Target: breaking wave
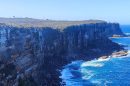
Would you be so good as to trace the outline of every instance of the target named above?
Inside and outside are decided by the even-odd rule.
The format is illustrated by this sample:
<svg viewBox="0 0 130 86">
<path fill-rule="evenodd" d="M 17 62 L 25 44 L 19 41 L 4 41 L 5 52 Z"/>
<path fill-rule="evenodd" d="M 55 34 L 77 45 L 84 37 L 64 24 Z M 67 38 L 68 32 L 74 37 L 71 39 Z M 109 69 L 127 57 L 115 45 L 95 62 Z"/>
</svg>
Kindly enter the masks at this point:
<svg viewBox="0 0 130 86">
<path fill-rule="evenodd" d="M 61 73 L 62 76 L 61 77 L 64 83 L 65 81 L 66 85 L 67 86 L 130 86 L 130 54 L 130 48 L 129 43 L 130 45 L 130 39 L 128 38 L 119 38 L 115 39 L 115 38 L 110 40 L 119 43 L 123 45 L 129 45 L 124 48 L 128 50 L 128 54 L 127 56 L 123 56 L 119 58 L 114 58 L 110 57 L 105 59 L 100 59 L 102 58 L 92 60 L 90 61 L 79 61 L 73 62 L 70 64 L 64 67 L 64 68 Z M 126 58 L 127 57 L 129 58 Z"/>
</svg>

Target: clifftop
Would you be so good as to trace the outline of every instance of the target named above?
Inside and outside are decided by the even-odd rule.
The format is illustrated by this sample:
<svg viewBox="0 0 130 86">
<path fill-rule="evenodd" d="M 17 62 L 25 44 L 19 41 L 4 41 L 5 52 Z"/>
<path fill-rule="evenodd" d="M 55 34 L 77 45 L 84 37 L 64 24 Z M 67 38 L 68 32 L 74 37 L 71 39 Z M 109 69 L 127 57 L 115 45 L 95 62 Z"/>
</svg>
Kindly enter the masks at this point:
<svg viewBox="0 0 130 86">
<path fill-rule="evenodd" d="M 61 29 L 65 28 L 69 26 L 75 25 L 86 24 L 90 24 L 103 23 L 107 23 L 107 22 L 100 20 L 90 20 L 76 21 L 65 21 L 51 20 L 45 20 L 39 19 L 25 18 L 0 18 L 0 23 L 3 24 L 10 25 L 16 27 L 49 27 Z"/>
<path fill-rule="evenodd" d="M 80 21 L 59 21 L 41 20 L 40 24 L 40 20 L 30 19 L 29 18 L 21 19 L 13 18 L 15 19 L 8 19 L 0 18 L 0 72 L 0 86 L 7 86 L 7 85 L 11 86 L 15 85 L 24 86 L 60 86 L 59 73 L 57 70 L 61 69 L 63 66 L 71 62 L 71 61 L 80 60 L 88 60 L 96 58 L 102 56 L 111 54 L 112 52 L 116 50 L 117 51 L 122 49 L 122 47 L 114 43 L 107 38 L 110 37 L 114 35 L 114 34 L 118 35 L 122 35 L 123 34 L 120 28 L 119 24 L 111 23 L 106 23 L 103 21 L 98 20 Z M 62 32 L 56 29 L 60 29 L 63 28 Z M 50 27 L 51 28 L 46 28 L 46 27 Z"/>
</svg>

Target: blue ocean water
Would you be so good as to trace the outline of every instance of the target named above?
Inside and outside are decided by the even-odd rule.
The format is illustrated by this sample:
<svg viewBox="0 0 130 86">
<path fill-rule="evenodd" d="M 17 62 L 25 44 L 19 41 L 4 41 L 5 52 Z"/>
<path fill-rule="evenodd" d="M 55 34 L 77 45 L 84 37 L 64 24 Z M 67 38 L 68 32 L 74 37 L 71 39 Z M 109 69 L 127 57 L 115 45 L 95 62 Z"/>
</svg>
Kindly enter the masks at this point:
<svg viewBox="0 0 130 86">
<path fill-rule="evenodd" d="M 66 86 L 130 86 L 130 42 L 130 38 L 113 38 L 111 40 L 122 45 L 127 45 L 124 48 L 128 49 L 128 53 L 129 53 L 127 56 L 116 58 L 98 59 L 93 60 L 89 61 L 77 61 L 73 62 L 70 64 L 66 65 L 62 71 L 61 72 L 61 77 L 66 84 Z M 129 32 L 130 34 L 130 27 L 122 26 L 122 31 L 128 35 Z"/>
<path fill-rule="evenodd" d="M 121 25 L 121 28 L 123 32 L 127 35 L 130 35 L 130 25 Z"/>
</svg>

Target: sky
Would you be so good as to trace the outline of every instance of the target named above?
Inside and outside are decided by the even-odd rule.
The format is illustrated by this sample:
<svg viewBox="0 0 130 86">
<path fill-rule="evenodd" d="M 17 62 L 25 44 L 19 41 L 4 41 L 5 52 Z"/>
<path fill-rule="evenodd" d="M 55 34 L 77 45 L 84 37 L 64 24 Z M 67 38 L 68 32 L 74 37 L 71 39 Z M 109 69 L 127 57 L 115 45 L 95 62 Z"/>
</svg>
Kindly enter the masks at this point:
<svg viewBox="0 0 130 86">
<path fill-rule="evenodd" d="M 130 24 L 130 0 L 0 0 L 0 17 L 14 17 L 12 16 L 19 17 L 25 17 L 43 19 L 61 20 L 82 20 L 95 19 L 104 20 L 110 22 L 118 22 L 122 24 Z"/>
</svg>

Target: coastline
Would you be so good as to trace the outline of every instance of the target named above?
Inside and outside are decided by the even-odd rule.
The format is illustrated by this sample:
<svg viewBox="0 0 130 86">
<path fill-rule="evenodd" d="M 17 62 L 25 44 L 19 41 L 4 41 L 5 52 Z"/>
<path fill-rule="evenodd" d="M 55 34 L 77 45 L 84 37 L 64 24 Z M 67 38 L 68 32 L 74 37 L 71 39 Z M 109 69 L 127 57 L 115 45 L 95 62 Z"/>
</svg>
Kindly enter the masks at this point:
<svg viewBox="0 0 130 86">
<path fill-rule="evenodd" d="M 123 56 L 127 56 L 128 55 L 128 51 L 126 50 L 120 50 L 122 51 L 114 52 L 110 55 L 106 56 L 102 56 L 98 58 L 100 59 L 104 59 L 111 58 L 119 58 Z"/>
<path fill-rule="evenodd" d="M 13 83 L 11 82 L 12 80 L 13 79 L 9 79 L 10 83 L 12 84 L 14 83 L 23 84 L 27 86 L 32 83 L 35 82 L 37 85 L 34 86 L 44 86 L 42 85 L 51 86 L 61 86 L 60 83 L 61 80 L 59 79 L 60 73 L 58 70 L 62 69 L 62 67 L 72 62 L 72 61 L 81 60 L 88 61 L 99 57 L 105 55 L 109 55 L 115 51 L 119 51 L 123 49 L 121 46 L 115 43 L 108 39 L 108 37 L 112 36 L 114 34 L 123 34 L 120 29 L 118 23 L 100 23 L 88 24 L 84 23 L 86 24 L 76 25 L 75 27 L 75 24 L 63 29 L 62 28 L 58 29 L 46 27 L 41 28 L 35 27 L 17 27 L 5 25 L 2 24 L 1 27 L 2 34 L 5 40 L 6 41 L 2 42 L 4 46 L 6 49 L 1 51 L 2 58 L 8 58 L 7 61 L 8 61 L 10 57 L 13 65 L 14 63 L 15 72 L 16 74 L 18 70 L 18 74 L 14 75 L 15 74 L 11 72 L 12 77 L 13 76 L 19 76 L 19 78 L 14 78 L 14 82 Z M 2 82 L 6 81 L 6 76 L 3 77 L 5 78 Z M 15 41 L 12 41 L 12 38 L 14 38 Z M 11 53 L 7 52 L 8 49 Z M 10 44 L 7 47 L 6 44 Z M 27 79 L 29 83 L 28 85 L 27 83 Z M 30 78 L 34 80 L 33 81 L 31 80 L 30 79 Z M 20 46 L 17 44 L 21 44 Z M 12 70 L 14 69 L 10 69 L 10 71 Z M 0 47 L 3 48 L 3 46 Z M 52 21 L 51 24 L 53 23 Z M 30 77 L 27 76 L 29 75 Z M 20 78 L 23 77 L 25 78 Z"/>
<path fill-rule="evenodd" d="M 85 60 L 86 62 L 89 61 L 96 59 L 97 59 L 102 61 L 103 59 L 103 61 L 106 60 L 113 58 L 120 58 L 120 57 L 125 56 L 129 55 L 128 54 L 128 51 L 124 50 L 119 50 L 121 51 L 114 52 L 110 54 L 106 56 L 102 55 L 101 57 L 93 58 Z M 59 76 L 60 86 L 66 86 L 66 82 L 61 78 L 61 70 L 58 72 L 60 72 Z M 120 54 L 120 56 L 118 57 L 118 56 L 113 57 L 113 55 L 111 54 L 116 54 L 120 52 L 127 52 L 127 54 Z M 99 66 L 101 65 L 96 65 Z M 69 64 L 71 64 L 70 62 Z M 74 62 L 75 62 L 75 61 L 74 60 Z M 68 64 L 67 63 L 67 65 L 68 65 Z"/>
<path fill-rule="evenodd" d="M 120 46 L 120 48 L 116 50 L 117 52 L 115 52 L 115 50 L 112 50 L 104 53 L 100 53 L 100 55 L 94 55 L 93 59 L 91 56 L 93 55 L 91 54 L 90 57 L 88 57 L 87 56 L 85 57 L 85 55 L 83 57 L 85 57 L 85 58 L 80 58 L 79 60 L 83 60 L 83 61 L 90 61 L 94 59 L 102 59 L 101 57 L 103 57 L 106 56 L 106 58 L 103 58 L 103 60 L 107 60 L 108 58 L 111 57 L 113 53 L 116 53 L 121 51 L 126 51 L 126 50 L 124 50 L 124 48 L 120 45 L 118 43 L 115 43 Z M 60 81 L 60 85 L 59 86 L 66 86 L 66 82 L 64 82 L 62 78 L 60 78 L 61 75 L 61 71 L 59 71 L 60 72 L 60 74 L 59 74 L 59 81 Z M 70 64 L 71 62 L 70 62 L 66 64 L 67 65 Z M 72 62 L 74 61 L 74 62 L 78 60 L 73 60 Z M 60 70 L 62 70 L 62 69 L 65 65 Z M 121 56 L 124 56 L 120 54 Z M 120 48 L 122 48 L 120 49 Z M 129 52 L 127 51 L 127 52 Z M 80 56 L 79 57 L 80 57 Z"/>
<path fill-rule="evenodd" d="M 130 36 L 125 36 L 127 37 L 108 37 L 111 38 L 130 38 Z"/>
<path fill-rule="evenodd" d="M 102 60 L 106 60 L 110 58 L 117 58 L 124 57 L 128 55 L 128 50 L 124 49 L 124 47 L 123 46 L 118 44 L 119 43 L 115 43 L 118 45 L 123 49 L 112 50 L 106 53 L 102 53 L 101 55 L 94 58 L 89 57 L 91 58 L 89 59 L 83 59 L 81 60 L 90 61 L 94 59 Z M 61 79 L 63 78 L 60 78 L 60 82 L 61 86 L 66 86 L 66 83 Z M 123 37 L 119 37 L 117 38 L 121 38 Z M 123 38 L 125 38 L 124 36 Z"/>
</svg>

